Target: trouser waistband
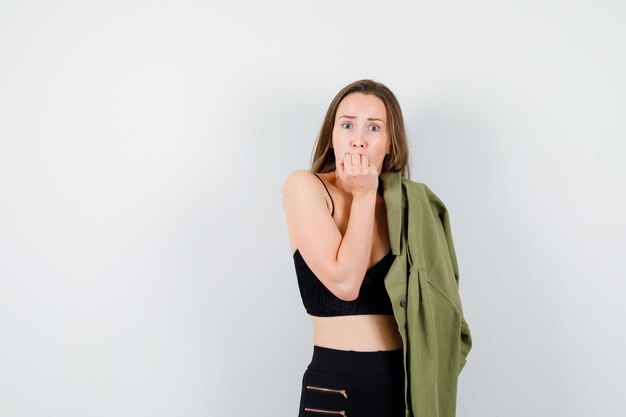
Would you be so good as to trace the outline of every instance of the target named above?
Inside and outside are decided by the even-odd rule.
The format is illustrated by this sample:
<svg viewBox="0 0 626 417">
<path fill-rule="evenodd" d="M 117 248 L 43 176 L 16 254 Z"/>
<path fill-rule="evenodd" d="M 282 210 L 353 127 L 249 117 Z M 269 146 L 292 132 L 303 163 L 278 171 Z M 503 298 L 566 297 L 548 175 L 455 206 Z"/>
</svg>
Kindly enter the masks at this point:
<svg viewBox="0 0 626 417">
<path fill-rule="evenodd" d="M 383 374 L 404 372 L 403 349 L 399 349 L 387 351 L 368 351 L 340 350 L 314 345 L 312 360 L 308 367 L 314 369 L 330 372 L 340 373 L 365 374 Z"/>
</svg>

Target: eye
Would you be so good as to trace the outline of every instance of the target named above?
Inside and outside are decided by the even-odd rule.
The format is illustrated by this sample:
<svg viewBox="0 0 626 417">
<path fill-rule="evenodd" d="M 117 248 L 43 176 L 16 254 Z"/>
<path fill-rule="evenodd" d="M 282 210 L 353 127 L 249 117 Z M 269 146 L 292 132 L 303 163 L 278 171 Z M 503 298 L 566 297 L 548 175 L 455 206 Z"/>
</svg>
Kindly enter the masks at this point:
<svg viewBox="0 0 626 417">
<path fill-rule="evenodd" d="M 351 125 L 351 123 L 349 122 L 344 122 L 344 123 L 340 125 L 343 127 L 346 125 Z"/>
<path fill-rule="evenodd" d="M 374 130 L 372 130 L 376 132 L 380 131 L 380 127 L 377 125 L 373 124 L 371 125 L 370 126 L 371 129 L 372 127 L 376 129 Z"/>
</svg>

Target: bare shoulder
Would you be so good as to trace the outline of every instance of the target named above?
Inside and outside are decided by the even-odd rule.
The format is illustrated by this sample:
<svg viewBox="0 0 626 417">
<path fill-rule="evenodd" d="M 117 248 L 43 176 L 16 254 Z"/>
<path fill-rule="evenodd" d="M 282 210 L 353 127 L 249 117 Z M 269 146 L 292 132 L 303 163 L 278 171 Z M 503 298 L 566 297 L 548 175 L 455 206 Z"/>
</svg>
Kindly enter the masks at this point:
<svg viewBox="0 0 626 417">
<path fill-rule="evenodd" d="M 314 180 L 314 174 L 308 170 L 304 169 L 296 169 L 288 174 L 283 184 L 283 190 L 289 189 L 296 188 L 296 189 L 305 184 L 313 181 L 310 180 Z"/>
<path fill-rule="evenodd" d="M 336 255 L 341 239 L 341 235 L 330 213 L 322 183 L 316 178 L 314 173 L 304 169 L 299 169 L 290 173 L 286 178 L 283 185 L 283 207 L 286 216 L 292 250 L 299 249 L 303 256 L 308 257 L 307 262 L 318 263 L 325 262 L 324 258 L 334 261 L 333 254 Z M 318 261 L 317 257 L 323 259 Z"/>
<path fill-rule="evenodd" d="M 284 202 L 293 199 L 299 199 L 303 198 L 309 200 L 315 198 L 319 199 L 320 197 L 319 189 L 320 185 L 319 180 L 315 176 L 315 174 L 305 169 L 297 169 L 288 174 L 283 184 L 283 198 Z"/>
</svg>

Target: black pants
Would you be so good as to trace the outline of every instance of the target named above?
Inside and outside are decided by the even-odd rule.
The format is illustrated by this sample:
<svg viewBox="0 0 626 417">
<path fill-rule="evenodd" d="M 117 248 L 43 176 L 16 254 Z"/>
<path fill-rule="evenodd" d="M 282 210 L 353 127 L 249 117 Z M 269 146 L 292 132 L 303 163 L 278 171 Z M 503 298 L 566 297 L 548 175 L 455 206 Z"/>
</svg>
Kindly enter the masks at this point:
<svg viewBox="0 0 626 417">
<path fill-rule="evenodd" d="M 303 375 L 299 412 L 298 417 L 328 417 L 337 416 L 360 417 L 405 417 L 403 349 L 380 351 L 352 351 L 340 350 L 314 345 L 312 360 Z"/>
</svg>

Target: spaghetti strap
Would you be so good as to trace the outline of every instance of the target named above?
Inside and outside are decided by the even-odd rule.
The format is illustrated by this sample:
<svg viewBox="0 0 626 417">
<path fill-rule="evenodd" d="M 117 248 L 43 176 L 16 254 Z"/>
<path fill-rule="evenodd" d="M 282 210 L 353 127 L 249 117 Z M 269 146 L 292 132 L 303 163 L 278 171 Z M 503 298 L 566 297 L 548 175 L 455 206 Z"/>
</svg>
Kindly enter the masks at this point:
<svg viewBox="0 0 626 417">
<path fill-rule="evenodd" d="M 330 193 L 326 185 L 322 179 L 316 174 L 318 173 L 314 173 L 320 180 L 324 186 L 331 200 L 332 206 L 331 218 L 334 214 L 334 202 Z"/>
</svg>

